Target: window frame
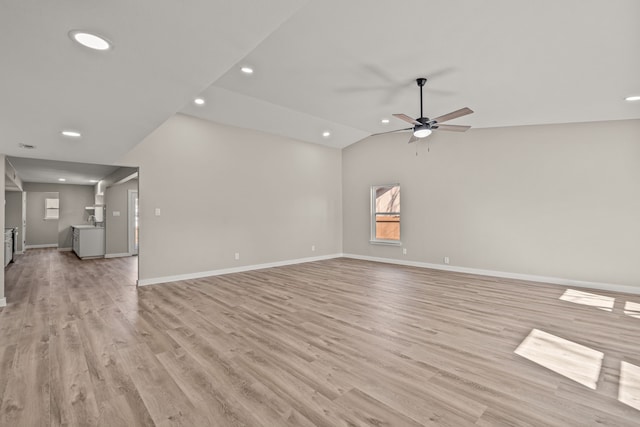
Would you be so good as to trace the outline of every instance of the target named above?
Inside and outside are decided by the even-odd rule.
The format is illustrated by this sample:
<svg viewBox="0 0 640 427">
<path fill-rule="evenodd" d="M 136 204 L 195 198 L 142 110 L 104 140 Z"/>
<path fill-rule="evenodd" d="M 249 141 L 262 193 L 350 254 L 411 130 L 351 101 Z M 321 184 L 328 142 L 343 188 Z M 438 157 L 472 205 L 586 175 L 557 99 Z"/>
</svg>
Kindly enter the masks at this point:
<svg viewBox="0 0 640 427">
<path fill-rule="evenodd" d="M 47 197 L 49 198 L 45 198 L 45 205 L 44 220 L 59 220 L 59 198 Z"/>
<path fill-rule="evenodd" d="M 372 185 L 370 189 L 370 244 L 400 246 L 402 245 L 401 235 L 402 225 L 401 227 L 402 220 L 401 209 L 402 201 L 402 197 L 400 197 L 400 212 L 376 212 L 376 197 L 377 189 L 389 187 L 398 187 L 398 191 L 401 196 L 401 187 L 399 183 L 391 183 L 393 184 Z M 398 223 L 400 228 L 398 240 L 380 239 L 376 238 L 377 215 L 381 213 L 391 215 L 398 215 L 399 219 Z"/>
</svg>

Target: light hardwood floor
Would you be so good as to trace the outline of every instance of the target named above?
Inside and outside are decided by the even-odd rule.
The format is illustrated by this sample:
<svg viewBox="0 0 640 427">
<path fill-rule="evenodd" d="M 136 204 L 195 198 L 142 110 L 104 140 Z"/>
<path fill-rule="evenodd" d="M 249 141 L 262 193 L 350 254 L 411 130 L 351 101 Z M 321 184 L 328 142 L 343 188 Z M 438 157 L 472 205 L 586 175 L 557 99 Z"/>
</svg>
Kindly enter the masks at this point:
<svg viewBox="0 0 640 427">
<path fill-rule="evenodd" d="M 634 315 L 640 297 L 581 289 L 563 301 L 564 287 L 340 259 L 140 288 L 135 288 L 135 258 L 79 261 L 72 253 L 32 249 L 5 270 L 8 306 L 0 310 L 0 426 L 146 426 L 308 426 L 533 425 L 537 426 L 640 425 L 640 381 L 640 312 Z M 579 291 L 616 298 L 602 302 Z M 595 375 L 591 386 L 576 381 Z"/>
</svg>

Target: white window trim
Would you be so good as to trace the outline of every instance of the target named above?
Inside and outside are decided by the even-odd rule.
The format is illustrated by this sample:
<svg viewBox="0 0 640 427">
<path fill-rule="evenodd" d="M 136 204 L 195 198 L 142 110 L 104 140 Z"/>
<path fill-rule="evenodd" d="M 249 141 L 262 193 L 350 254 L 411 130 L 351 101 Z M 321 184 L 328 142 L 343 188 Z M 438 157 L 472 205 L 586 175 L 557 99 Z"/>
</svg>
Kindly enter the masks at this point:
<svg viewBox="0 0 640 427">
<path fill-rule="evenodd" d="M 382 187 L 389 187 L 396 186 L 400 187 L 400 183 L 394 183 L 390 184 L 386 184 L 376 185 L 371 186 L 370 191 L 370 239 L 368 243 L 378 245 L 402 246 L 402 240 L 391 240 L 377 239 L 375 238 L 376 232 L 376 199 L 375 192 L 377 188 Z M 400 218 L 403 217 L 401 213 L 402 209 L 400 209 Z M 401 206 L 402 204 L 402 197 L 401 199 Z M 402 219 L 399 222 L 402 223 Z M 402 225 L 400 229 L 402 230 Z M 401 236 L 402 238 L 402 231 Z"/>
</svg>

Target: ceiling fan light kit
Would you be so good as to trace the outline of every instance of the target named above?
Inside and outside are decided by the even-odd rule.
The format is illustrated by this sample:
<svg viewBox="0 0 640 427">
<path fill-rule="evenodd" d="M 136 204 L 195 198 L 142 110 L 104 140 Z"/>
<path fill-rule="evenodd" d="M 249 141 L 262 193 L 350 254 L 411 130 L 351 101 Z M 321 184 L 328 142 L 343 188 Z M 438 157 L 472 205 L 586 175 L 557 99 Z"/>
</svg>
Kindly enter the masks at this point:
<svg viewBox="0 0 640 427">
<path fill-rule="evenodd" d="M 409 142 L 410 144 L 418 139 L 427 137 L 435 130 L 439 130 L 461 132 L 468 130 L 471 126 L 453 125 L 441 124 L 444 122 L 473 113 L 470 108 L 466 107 L 438 117 L 434 119 L 430 119 L 423 114 L 423 88 L 427 80 L 426 78 L 419 78 L 415 80 L 420 90 L 420 116 L 417 120 L 404 114 L 393 114 L 393 116 L 413 125 L 413 127 L 374 134 L 372 136 L 390 133 L 407 131 L 412 130 L 413 134 Z"/>
<path fill-rule="evenodd" d="M 416 126 L 414 129 L 413 135 L 417 138 L 424 138 L 428 136 L 432 133 L 432 130 L 425 125 L 421 126 Z"/>
</svg>

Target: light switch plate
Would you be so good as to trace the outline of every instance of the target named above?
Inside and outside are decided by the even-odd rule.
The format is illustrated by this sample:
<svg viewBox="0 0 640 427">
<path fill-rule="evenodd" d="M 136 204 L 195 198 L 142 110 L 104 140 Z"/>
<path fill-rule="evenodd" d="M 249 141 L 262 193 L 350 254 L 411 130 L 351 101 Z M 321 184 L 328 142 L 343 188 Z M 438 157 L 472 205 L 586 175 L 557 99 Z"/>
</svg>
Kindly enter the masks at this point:
<svg viewBox="0 0 640 427">
<path fill-rule="evenodd" d="M 161 215 L 161 211 L 160 208 L 155 208 L 155 216 L 159 216 Z"/>
<path fill-rule="evenodd" d="M 120 211 L 113 211 L 112 214 L 115 217 L 119 217 L 120 215 Z"/>
</svg>

